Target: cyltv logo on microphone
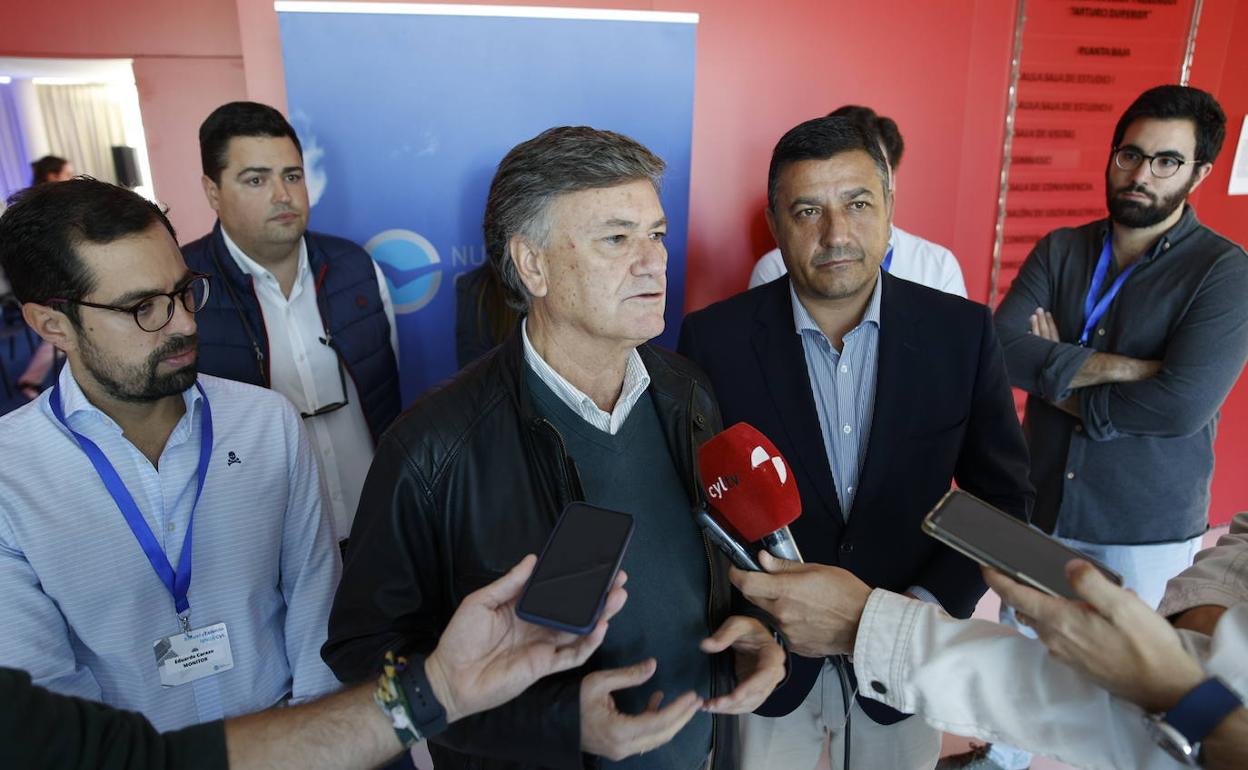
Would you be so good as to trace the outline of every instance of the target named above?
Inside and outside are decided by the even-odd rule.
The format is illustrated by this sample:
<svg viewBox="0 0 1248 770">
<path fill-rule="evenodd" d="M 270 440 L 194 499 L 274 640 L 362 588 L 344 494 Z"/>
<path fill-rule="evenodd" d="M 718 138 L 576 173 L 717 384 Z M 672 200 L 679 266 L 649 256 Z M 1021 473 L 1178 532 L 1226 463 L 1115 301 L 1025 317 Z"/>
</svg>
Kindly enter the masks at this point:
<svg viewBox="0 0 1248 770">
<path fill-rule="evenodd" d="M 730 474 L 727 477 L 721 476 L 707 488 L 707 493 L 709 497 L 716 500 L 721 499 L 729 490 L 738 486 L 740 482 L 739 478 L 735 475 Z"/>
</svg>

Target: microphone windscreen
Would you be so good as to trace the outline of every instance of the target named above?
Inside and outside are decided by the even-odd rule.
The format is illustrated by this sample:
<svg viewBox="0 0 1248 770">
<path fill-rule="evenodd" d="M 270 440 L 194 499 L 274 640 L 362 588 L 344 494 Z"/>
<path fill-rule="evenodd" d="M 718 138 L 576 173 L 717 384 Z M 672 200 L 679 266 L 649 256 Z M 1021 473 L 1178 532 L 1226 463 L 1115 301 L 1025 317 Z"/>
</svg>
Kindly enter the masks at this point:
<svg viewBox="0 0 1248 770">
<path fill-rule="evenodd" d="M 701 479 L 710 505 L 720 517 L 748 542 L 754 542 L 792 523 L 801 515 L 801 500 L 791 469 L 770 440 L 749 424 L 742 422 L 732 426 L 715 436 L 700 447 L 698 460 Z"/>
</svg>

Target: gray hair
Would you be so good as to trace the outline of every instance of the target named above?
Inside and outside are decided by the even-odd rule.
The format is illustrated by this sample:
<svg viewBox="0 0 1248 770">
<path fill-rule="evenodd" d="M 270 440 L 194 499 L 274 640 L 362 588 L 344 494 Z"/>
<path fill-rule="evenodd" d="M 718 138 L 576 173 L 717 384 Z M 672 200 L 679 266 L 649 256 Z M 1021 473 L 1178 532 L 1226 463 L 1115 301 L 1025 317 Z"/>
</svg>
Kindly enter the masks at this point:
<svg viewBox="0 0 1248 770">
<path fill-rule="evenodd" d="M 590 128 L 565 126 L 552 128 L 514 147 L 500 162 L 490 188 L 483 220 L 486 254 L 505 292 L 508 304 L 520 311 L 527 309 L 531 297 L 519 276 L 508 247 L 512 237 L 519 234 L 543 246 L 550 234 L 549 206 L 557 196 L 578 191 L 610 187 L 642 179 L 651 181 L 657 193 L 665 162 L 635 140 L 617 133 Z"/>
</svg>

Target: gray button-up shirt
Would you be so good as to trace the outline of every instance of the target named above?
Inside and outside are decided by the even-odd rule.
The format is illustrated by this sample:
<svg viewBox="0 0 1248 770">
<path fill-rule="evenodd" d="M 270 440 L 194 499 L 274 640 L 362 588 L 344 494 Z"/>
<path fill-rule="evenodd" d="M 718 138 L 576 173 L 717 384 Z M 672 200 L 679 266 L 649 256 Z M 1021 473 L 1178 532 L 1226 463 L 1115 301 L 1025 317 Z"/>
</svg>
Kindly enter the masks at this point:
<svg viewBox="0 0 1248 770">
<path fill-rule="evenodd" d="M 1138 544 L 1186 540 L 1206 530 L 1217 413 L 1248 358 L 1248 257 L 1243 248 L 1201 225 L 1189 206 L 1179 221 L 1142 257 L 1084 346 L 1077 345 L 1084 322 L 1084 302 L 1108 229 L 1108 219 L 1054 231 L 1038 242 L 994 316 L 1012 384 L 1029 392 L 1024 428 L 1031 456 L 1031 479 L 1038 492 L 1033 521 L 1066 537 L 1097 543 Z M 1159 374 L 1140 382 L 1105 384 L 1080 389 L 1082 420 L 1051 406 L 1071 394 L 1070 381 L 1096 351 L 1164 362 Z M 1053 312 L 1062 342 L 1054 343 L 1029 334 L 1028 316 L 1039 306 Z"/>
</svg>

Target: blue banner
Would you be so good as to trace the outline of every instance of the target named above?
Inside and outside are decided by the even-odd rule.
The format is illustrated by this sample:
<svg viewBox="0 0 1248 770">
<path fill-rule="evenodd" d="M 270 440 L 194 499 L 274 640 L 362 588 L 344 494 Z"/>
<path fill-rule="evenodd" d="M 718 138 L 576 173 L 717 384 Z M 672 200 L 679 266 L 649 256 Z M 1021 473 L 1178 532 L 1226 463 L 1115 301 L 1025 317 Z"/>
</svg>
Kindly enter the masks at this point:
<svg viewBox="0 0 1248 770">
<path fill-rule="evenodd" d="M 667 327 L 659 342 L 674 348 L 684 298 L 696 24 L 638 19 L 636 12 L 622 19 L 431 15 L 409 12 L 333 13 L 291 11 L 278 4 L 290 117 L 302 140 L 312 202 L 310 228 L 356 240 L 367 248 L 387 276 L 397 312 L 404 402 L 456 371 L 454 278 L 485 261 L 481 221 L 489 185 L 498 162 L 512 146 L 556 125 L 588 125 L 630 135 L 668 162 L 661 199 L 669 221 Z"/>
</svg>

